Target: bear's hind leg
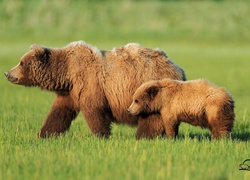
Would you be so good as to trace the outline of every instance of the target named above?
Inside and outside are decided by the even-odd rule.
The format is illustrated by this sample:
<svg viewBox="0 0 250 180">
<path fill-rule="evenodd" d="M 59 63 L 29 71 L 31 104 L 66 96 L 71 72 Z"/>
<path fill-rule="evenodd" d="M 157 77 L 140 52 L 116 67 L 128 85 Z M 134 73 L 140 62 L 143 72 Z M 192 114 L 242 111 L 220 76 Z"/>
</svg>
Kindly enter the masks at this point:
<svg viewBox="0 0 250 180">
<path fill-rule="evenodd" d="M 74 108 L 70 96 L 57 96 L 50 111 L 45 120 L 43 125 L 40 130 L 38 134 L 40 137 L 44 138 L 52 136 L 56 136 L 63 133 L 69 129 L 72 121 L 74 119 L 77 117 L 79 111 Z"/>
<path fill-rule="evenodd" d="M 234 122 L 234 114 L 233 107 L 231 106 L 228 107 L 222 106 L 218 108 L 214 108 L 213 111 L 208 111 L 208 118 L 209 128 L 211 132 L 212 136 L 212 139 L 218 139 L 224 137 L 228 137 L 230 134 L 232 130 Z"/>
<path fill-rule="evenodd" d="M 161 114 L 150 114 L 152 115 L 148 115 L 145 117 L 140 117 L 138 121 L 138 125 L 136 135 L 136 139 L 144 138 L 151 139 L 156 138 L 154 137 L 162 136 L 165 132 L 161 116 L 159 115 Z"/>
<path fill-rule="evenodd" d="M 212 130 L 211 133 L 212 134 L 211 137 L 213 139 L 219 139 L 223 137 L 229 137 L 230 133 L 230 131 L 224 130 L 220 131 L 216 130 Z"/>
<path fill-rule="evenodd" d="M 211 124 L 209 129 L 210 129 L 212 136 L 211 134 L 212 139 L 219 139 L 223 137 L 229 137 L 230 134 L 232 130 L 233 126 L 233 120 L 221 119 L 217 119 L 216 122 L 215 121 L 212 125 Z"/>
<path fill-rule="evenodd" d="M 93 134 L 99 137 L 108 138 L 111 134 L 111 124 L 113 116 L 112 115 L 111 111 L 107 111 L 97 108 L 100 110 L 88 111 L 90 110 L 84 111 L 84 117 L 88 125 L 88 126 Z"/>
</svg>

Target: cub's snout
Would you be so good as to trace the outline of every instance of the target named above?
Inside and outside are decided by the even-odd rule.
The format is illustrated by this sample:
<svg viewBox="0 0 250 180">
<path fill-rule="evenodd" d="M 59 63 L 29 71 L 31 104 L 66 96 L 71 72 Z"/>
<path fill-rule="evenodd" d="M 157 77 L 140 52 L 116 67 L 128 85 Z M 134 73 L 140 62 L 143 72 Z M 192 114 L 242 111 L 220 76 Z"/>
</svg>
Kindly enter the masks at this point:
<svg viewBox="0 0 250 180">
<path fill-rule="evenodd" d="M 127 111 L 130 113 L 130 109 L 128 107 Z"/>
<path fill-rule="evenodd" d="M 140 112 L 139 107 L 138 107 L 134 104 L 132 103 L 128 109 L 127 108 L 128 113 L 130 113 L 132 115 L 138 115 Z"/>
</svg>

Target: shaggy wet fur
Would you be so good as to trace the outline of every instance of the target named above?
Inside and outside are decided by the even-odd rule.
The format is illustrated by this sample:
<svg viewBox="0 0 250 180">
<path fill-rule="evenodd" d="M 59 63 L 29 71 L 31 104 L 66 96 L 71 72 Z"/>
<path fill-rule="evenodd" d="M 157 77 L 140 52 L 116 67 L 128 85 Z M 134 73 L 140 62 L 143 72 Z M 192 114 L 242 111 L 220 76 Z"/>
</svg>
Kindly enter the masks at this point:
<svg viewBox="0 0 250 180">
<path fill-rule="evenodd" d="M 11 83 L 27 86 L 37 86 L 43 89 L 55 92 L 56 98 L 49 113 L 46 118 L 39 134 L 42 138 L 63 133 L 69 129 L 72 120 L 76 117 L 81 110 L 89 127 L 93 134 L 103 137 L 109 137 L 111 133 L 111 123 L 113 122 L 137 126 L 136 138 L 144 137 L 151 138 L 164 134 L 164 129 L 162 120 L 159 114 L 155 114 L 145 117 L 136 117 L 128 114 L 126 109 L 132 100 L 132 96 L 137 88 L 144 82 L 151 80 L 166 78 L 185 80 L 184 71 L 169 59 L 163 51 L 149 49 L 141 47 L 137 44 L 129 44 L 125 46 L 108 51 L 101 51 L 92 46 L 80 41 L 71 43 L 63 48 L 50 48 L 33 45 L 30 49 L 21 59 L 19 64 L 5 74 Z"/>
<path fill-rule="evenodd" d="M 156 81 L 150 81 L 143 84 L 137 89 L 133 97 L 133 101 L 128 110 L 132 115 L 138 115 L 141 113 L 154 113 L 159 112 L 162 117 L 167 136 L 170 137 L 174 137 L 178 135 L 178 128 L 181 122 L 185 122 L 195 126 L 199 126 L 203 128 L 208 128 L 212 134 L 212 138 L 218 138 L 229 135 L 233 127 L 235 114 L 234 113 L 234 102 L 230 94 L 223 88 L 218 87 L 205 80 L 200 80 L 186 81 L 186 82 L 167 79 Z"/>
</svg>

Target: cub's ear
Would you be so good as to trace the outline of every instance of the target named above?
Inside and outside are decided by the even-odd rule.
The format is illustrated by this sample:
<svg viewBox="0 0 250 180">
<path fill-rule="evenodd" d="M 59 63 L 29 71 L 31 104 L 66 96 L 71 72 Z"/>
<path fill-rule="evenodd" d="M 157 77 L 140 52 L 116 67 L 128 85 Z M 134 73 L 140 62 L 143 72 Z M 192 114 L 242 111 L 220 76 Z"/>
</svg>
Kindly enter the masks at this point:
<svg viewBox="0 0 250 180">
<path fill-rule="evenodd" d="M 35 55 L 38 59 L 39 60 L 43 63 L 45 63 L 43 64 L 47 63 L 48 59 L 49 59 L 51 54 L 51 50 L 49 48 L 38 46 L 40 45 L 34 44 L 30 46 L 30 50 L 34 50 L 35 54 Z"/>
<path fill-rule="evenodd" d="M 153 100 L 158 93 L 159 91 L 159 87 L 157 86 L 153 86 L 149 87 L 146 91 L 146 92 L 148 95 L 151 101 L 152 100 Z"/>
</svg>

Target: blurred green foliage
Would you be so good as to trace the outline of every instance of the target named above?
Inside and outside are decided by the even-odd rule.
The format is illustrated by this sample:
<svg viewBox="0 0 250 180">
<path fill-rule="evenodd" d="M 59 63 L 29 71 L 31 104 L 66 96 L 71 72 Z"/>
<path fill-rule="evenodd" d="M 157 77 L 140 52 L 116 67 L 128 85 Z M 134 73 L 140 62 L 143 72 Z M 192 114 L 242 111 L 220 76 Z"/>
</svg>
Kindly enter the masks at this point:
<svg viewBox="0 0 250 180">
<path fill-rule="evenodd" d="M 28 40 L 34 39 L 38 40 L 43 39 L 64 39 L 68 40 L 73 39 L 87 39 L 106 40 L 108 39 L 117 40 L 121 39 L 142 40 L 181 41 L 203 41 L 250 42 L 250 18 L 248 18 L 250 10 L 250 2 L 246 1 L 179 1 L 97 1 L 61 0 L 53 0 L 55 1 L 45 0 L 36 1 L 30 0 L 2 0 L 0 3 L 0 36 L 1 40 L 9 41 L 10 40 L 17 41 L 18 38 L 24 37 Z"/>
</svg>

